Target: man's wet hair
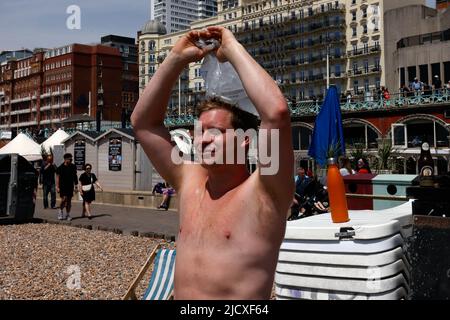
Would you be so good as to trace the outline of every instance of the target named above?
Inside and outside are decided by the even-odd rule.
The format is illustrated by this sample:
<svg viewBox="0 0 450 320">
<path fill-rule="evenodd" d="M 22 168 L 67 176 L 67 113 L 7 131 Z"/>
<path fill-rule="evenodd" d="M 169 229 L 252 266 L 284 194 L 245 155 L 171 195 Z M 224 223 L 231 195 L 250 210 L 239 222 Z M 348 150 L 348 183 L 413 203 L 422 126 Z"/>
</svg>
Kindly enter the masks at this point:
<svg viewBox="0 0 450 320">
<path fill-rule="evenodd" d="M 63 159 L 64 157 L 64 160 L 68 159 L 73 158 L 71 153 L 68 153 L 64 154 Z"/>
<path fill-rule="evenodd" d="M 237 106 L 227 103 L 220 99 L 216 98 L 210 98 L 200 103 L 197 109 L 197 115 L 199 118 L 201 114 L 207 111 L 218 109 L 222 109 L 230 111 L 232 115 L 231 123 L 234 129 L 241 129 L 245 131 L 249 129 L 254 129 L 256 132 L 260 123 L 258 117 L 248 112 L 241 110 Z"/>
</svg>

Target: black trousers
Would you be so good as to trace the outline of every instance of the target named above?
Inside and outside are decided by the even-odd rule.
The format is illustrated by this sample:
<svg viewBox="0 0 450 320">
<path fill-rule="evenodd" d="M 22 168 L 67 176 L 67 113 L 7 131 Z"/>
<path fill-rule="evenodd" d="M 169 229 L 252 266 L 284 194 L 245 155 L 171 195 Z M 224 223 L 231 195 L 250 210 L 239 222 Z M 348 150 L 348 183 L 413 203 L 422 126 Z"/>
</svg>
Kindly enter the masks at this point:
<svg viewBox="0 0 450 320">
<path fill-rule="evenodd" d="M 51 206 L 52 208 L 56 207 L 56 188 L 54 184 L 52 185 L 48 185 L 44 184 L 43 187 L 43 200 L 44 208 L 48 208 L 48 196 L 49 192 L 51 196 Z"/>
</svg>

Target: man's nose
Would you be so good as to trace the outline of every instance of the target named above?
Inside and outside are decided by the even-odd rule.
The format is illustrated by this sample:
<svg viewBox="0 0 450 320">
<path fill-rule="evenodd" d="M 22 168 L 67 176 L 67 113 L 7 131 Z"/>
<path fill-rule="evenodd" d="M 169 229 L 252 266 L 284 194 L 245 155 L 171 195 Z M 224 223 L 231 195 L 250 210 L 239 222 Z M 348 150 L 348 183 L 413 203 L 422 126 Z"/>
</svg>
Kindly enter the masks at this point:
<svg viewBox="0 0 450 320">
<path fill-rule="evenodd" d="M 213 140 L 214 142 L 214 135 L 210 132 L 208 131 L 210 130 L 205 130 L 202 135 L 202 144 L 205 145 L 203 144 L 208 144 L 212 142 Z"/>
</svg>

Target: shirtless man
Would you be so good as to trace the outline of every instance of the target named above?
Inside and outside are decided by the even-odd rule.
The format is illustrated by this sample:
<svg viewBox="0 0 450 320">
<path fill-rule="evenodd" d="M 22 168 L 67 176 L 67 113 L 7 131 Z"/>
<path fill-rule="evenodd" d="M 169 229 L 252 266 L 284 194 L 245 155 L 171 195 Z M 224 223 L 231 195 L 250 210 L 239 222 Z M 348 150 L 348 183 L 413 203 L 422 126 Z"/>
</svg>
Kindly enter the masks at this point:
<svg viewBox="0 0 450 320">
<path fill-rule="evenodd" d="M 132 115 L 132 123 L 138 139 L 157 170 L 177 191 L 179 199 L 180 228 L 177 243 L 174 292 L 174 299 L 270 299 L 280 245 L 284 236 L 287 213 L 292 201 L 294 190 L 292 179 L 293 163 L 290 117 L 286 101 L 275 82 L 257 62 L 252 58 L 229 30 L 222 27 L 210 27 L 205 30 L 191 32 L 178 41 L 147 86 Z M 276 174 L 268 175 L 261 174 L 261 166 L 250 176 L 244 164 L 209 164 L 187 163 L 177 164 L 171 160 L 172 144 L 170 134 L 163 121 L 172 89 L 184 67 L 189 63 L 201 60 L 212 48 L 199 49 L 194 43 L 200 38 L 205 39 L 215 38 L 220 41 L 220 47 L 215 52 L 220 61 L 229 61 L 236 69 L 251 100 L 255 106 L 261 118 L 260 129 L 279 132 L 279 169 Z M 215 157 L 225 155 L 226 146 L 236 139 L 232 130 L 236 114 L 224 104 L 213 102 L 211 106 L 201 113 L 199 119 L 202 125 L 201 150 L 214 150 Z M 259 141 L 259 146 L 271 146 L 269 139 Z M 233 148 L 248 148 L 249 141 L 247 141 Z M 210 135 L 210 129 L 218 129 L 220 134 Z"/>
</svg>

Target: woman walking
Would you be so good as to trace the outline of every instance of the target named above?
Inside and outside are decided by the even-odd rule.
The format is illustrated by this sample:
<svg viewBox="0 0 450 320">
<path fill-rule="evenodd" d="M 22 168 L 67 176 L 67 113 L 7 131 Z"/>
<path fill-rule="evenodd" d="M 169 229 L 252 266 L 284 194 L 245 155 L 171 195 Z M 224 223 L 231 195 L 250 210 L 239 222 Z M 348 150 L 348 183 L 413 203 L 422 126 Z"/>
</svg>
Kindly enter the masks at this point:
<svg viewBox="0 0 450 320">
<path fill-rule="evenodd" d="M 101 190 L 103 191 L 102 187 L 101 187 L 95 174 L 91 172 L 93 167 L 89 164 L 85 164 L 85 172 L 80 175 L 79 180 L 80 185 L 79 189 L 83 200 L 83 210 L 82 217 L 85 217 L 86 212 L 90 220 L 92 218 L 90 205 L 95 199 L 95 192 L 94 183 Z"/>
</svg>

